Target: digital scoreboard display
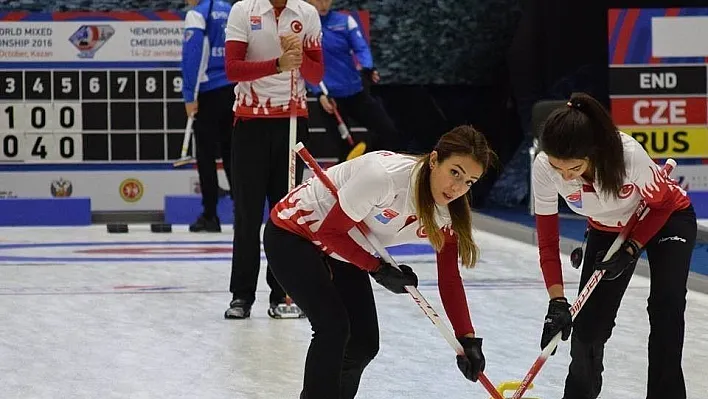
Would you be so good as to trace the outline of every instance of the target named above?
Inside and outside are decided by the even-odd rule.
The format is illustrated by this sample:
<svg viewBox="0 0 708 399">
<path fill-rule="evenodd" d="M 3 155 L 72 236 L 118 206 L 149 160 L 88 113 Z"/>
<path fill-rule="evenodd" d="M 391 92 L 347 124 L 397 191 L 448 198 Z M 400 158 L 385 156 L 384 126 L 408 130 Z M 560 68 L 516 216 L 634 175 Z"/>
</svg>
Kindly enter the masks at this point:
<svg viewBox="0 0 708 399">
<path fill-rule="evenodd" d="M 663 162 L 667 158 L 675 158 L 679 165 L 673 175 L 688 191 L 700 217 L 708 217 L 708 8 L 663 8 L 659 9 L 610 9 L 608 22 L 609 78 L 612 117 L 619 129 L 635 138 L 657 162 Z"/>
</svg>

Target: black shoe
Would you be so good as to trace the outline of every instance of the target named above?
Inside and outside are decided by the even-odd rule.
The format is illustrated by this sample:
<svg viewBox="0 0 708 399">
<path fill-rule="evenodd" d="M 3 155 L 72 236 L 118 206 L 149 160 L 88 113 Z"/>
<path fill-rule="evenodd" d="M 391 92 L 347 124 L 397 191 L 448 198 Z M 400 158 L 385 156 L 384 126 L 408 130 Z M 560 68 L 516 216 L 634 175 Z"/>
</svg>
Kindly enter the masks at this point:
<svg viewBox="0 0 708 399">
<path fill-rule="evenodd" d="M 221 232 L 220 220 L 217 216 L 207 217 L 203 214 L 199 216 L 196 222 L 189 226 L 189 232 Z"/>
<path fill-rule="evenodd" d="M 248 301 L 241 299 L 235 299 L 230 302 L 229 307 L 224 314 L 225 319 L 245 319 L 250 317 L 251 309 L 251 305 Z"/>
<path fill-rule="evenodd" d="M 293 302 L 287 303 L 284 297 L 281 301 L 274 301 L 270 302 L 270 306 L 267 312 L 270 317 L 275 319 L 294 318 L 302 318 L 306 317 L 305 313 Z"/>
</svg>

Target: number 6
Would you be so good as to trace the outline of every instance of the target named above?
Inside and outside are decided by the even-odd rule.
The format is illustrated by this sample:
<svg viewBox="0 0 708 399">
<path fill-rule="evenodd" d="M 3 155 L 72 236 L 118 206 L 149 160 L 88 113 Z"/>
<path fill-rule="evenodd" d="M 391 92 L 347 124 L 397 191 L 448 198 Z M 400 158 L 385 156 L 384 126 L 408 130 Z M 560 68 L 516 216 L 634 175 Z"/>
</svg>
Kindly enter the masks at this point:
<svg viewBox="0 0 708 399">
<path fill-rule="evenodd" d="M 92 93 L 98 93 L 100 90 L 100 85 L 99 78 L 97 77 L 92 77 L 89 81 L 89 91 Z"/>
</svg>

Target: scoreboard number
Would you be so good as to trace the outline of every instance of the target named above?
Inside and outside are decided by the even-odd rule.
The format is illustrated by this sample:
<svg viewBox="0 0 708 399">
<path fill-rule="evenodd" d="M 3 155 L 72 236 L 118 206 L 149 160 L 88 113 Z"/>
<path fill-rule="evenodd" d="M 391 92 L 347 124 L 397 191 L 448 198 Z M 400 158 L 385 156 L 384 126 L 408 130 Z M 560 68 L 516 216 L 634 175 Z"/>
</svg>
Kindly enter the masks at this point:
<svg viewBox="0 0 708 399">
<path fill-rule="evenodd" d="M 152 77 L 148 77 L 145 81 L 145 91 L 148 93 L 154 93 L 157 89 L 157 83 L 156 78 L 151 76 Z"/>
<path fill-rule="evenodd" d="M 12 133 L 8 133 L 6 134 L 0 133 L 0 161 L 13 161 L 18 160 L 19 151 L 20 145 L 19 140 L 17 135 Z"/>
<path fill-rule="evenodd" d="M 172 86 L 174 94 L 175 93 L 179 93 L 181 96 L 183 85 L 183 80 L 181 76 L 175 76 L 172 81 Z"/>
<path fill-rule="evenodd" d="M 5 80 L 4 94 L 12 94 L 16 92 L 17 88 L 16 79 L 13 77 L 6 77 Z"/>
<path fill-rule="evenodd" d="M 72 92 L 73 88 L 73 83 L 71 78 L 69 77 L 62 77 L 61 80 L 61 92 L 65 94 L 68 94 Z"/>
<path fill-rule="evenodd" d="M 81 134 L 68 134 L 32 133 L 18 134 L 12 133 L 0 134 L 0 161 L 25 161 L 29 160 L 36 161 L 82 161 L 82 148 L 83 144 Z"/>
<path fill-rule="evenodd" d="M 27 103 L 23 104 L 7 103 L 0 103 L 0 132 L 10 132 L 14 131 L 19 132 L 25 131 L 34 132 L 82 132 L 82 118 L 81 105 L 75 102 L 73 103 L 69 102 L 63 103 L 58 102 L 53 104 L 45 103 Z"/>
<path fill-rule="evenodd" d="M 54 122 L 52 129 L 55 133 L 60 132 L 62 133 L 67 132 L 82 132 L 82 117 L 81 104 L 68 102 L 67 103 L 55 102 L 52 109 Z"/>
<path fill-rule="evenodd" d="M 4 103 L 1 108 L 2 112 L 0 115 L 0 131 L 11 131 L 18 130 L 18 116 L 22 111 L 24 107 L 22 105 L 18 105 L 10 103 Z"/>
<path fill-rule="evenodd" d="M 35 78 L 32 88 L 32 91 L 35 93 L 41 94 L 45 92 L 44 91 L 45 89 L 43 84 L 41 78 L 37 77 L 38 78 Z"/>
<path fill-rule="evenodd" d="M 126 89 L 128 81 L 128 78 L 126 77 L 119 77 L 117 78 L 118 88 L 118 93 L 124 93 Z"/>
<path fill-rule="evenodd" d="M 168 161 L 170 154 L 178 153 L 186 120 L 182 95 L 184 84 L 181 71 L 177 68 L 116 69 L 88 68 L 51 70 L 39 68 L 23 70 L 0 70 L 0 162 L 71 162 L 124 160 L 139 162 L 143 160 Z M 171 133 L 176 139 L 169 139 Z"/>
<path fill-rule="evenodd" d="M 22 125 L 24 131 L 49 131 L 53 130 L 54 117 L 53 116 L 53 106 L 49 103 L 26 103 L 24 107 Z"/>
</svg>

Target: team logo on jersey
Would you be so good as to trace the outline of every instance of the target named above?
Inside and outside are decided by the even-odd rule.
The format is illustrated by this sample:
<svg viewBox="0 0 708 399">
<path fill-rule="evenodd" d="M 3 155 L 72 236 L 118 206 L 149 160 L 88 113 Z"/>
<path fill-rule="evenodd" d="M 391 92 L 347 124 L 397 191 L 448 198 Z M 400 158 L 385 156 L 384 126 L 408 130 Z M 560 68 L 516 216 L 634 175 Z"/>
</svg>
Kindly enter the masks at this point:
<svg viewBox="0 0 708 399">
<path fill-rule="evenodd" d="M 626 184 L 621 187 L 618 197 L 621 199 L 624 199 L 629 198 L 632 194 L 634 190 L 634 185 L 632 184 Z"/>
<path fill-rule="evenodd" d="M 250 16 L 250 22 L 251 30 L 253 31 L 262 29 L 262 21 L 261 16 Z"/>
<path fill-rule="evenodd" d="M 391 209 L 384 209 L 381 213 L 375 216 L 375 220 L 376 219 L 383 224 L 388 224 L 391 220 L 399 215 L 399 213 Z"/>
<path fill-rule="evenodd" d="M 568 203 L 573 206 L 577 208 L 582 208 L 582 195 L 581 190 L 579 190 L 565 197 Z"/>
<path fill-rule="evenodd" d="M 78 58 L 93 58 L 95 54 L 113 35 L 116 31 L 109 25 L 83 25 L 70 36 L 69 40 L 79 51 Z"/>
<path fill-rule="evenodd" d="M 427 238 L 428 236 L 424 226 L 422 224 L 416 231 L 416 235 L 420 238 Z"/>
<path fill-rule="evenodd" d="M 302 31 L 303 27 L 303 26 L 301 22 L 297 20 L 293 20 L 290 25 L 291 29 L 294 33 L 299 33 Z"/>
</svg>

